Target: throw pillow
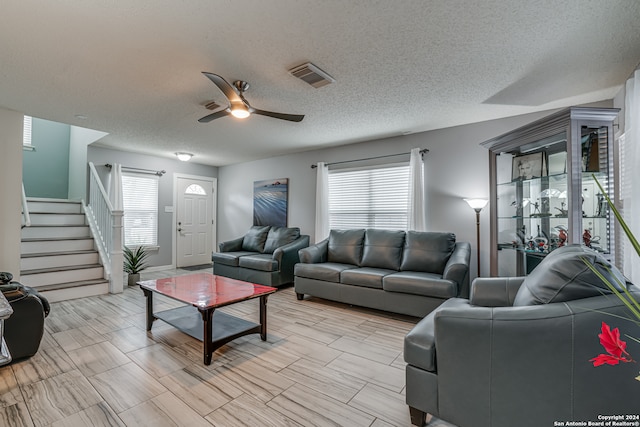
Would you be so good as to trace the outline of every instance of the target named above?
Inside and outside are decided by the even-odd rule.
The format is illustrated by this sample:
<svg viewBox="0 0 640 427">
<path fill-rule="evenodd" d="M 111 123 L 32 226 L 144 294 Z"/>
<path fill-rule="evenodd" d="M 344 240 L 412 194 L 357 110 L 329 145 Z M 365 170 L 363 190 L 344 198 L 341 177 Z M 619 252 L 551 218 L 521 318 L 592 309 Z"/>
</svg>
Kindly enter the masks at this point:
<svg viewBox="0 0 640 427">
<path fill-rule="evenodd" d="M 266 241 L 264 247 L 264 253 L 272 253 L 278 248 L 294 241 L 300 237 L 300 229 L 297 227 L 290 228 L 284 227 L 271 227 L 267 235 Z"/>
<path fill-rule="evenodd" d="M 541 261 L 524 280 L 518 291 L 514 300 L 514 306 L 523 306 L 553 303 L 592 297 L 612 293 L 608 287 L 589 267 L 586 263 L 590 264 L 621 292 L 626 284 L 626 280 L 619 270 L 596 251 L 579 245 L 571 245 L 554 250 Z"/>
<path fill-rule="evenodd" d="M 426 272 L 436 274 L 442 274 L 449 259 L 455 248 L 456 238 L 455 233 L 441 232 L 427 232 L 407 231 L 406 236 L 401 266 L 401 271 L 413 271 Z"/>
<path fill-rule="evenodd" d="M 365 229 L 356 229 L 354 230 L 331 230 L 330 233 L 328 245 L 328 253 L 327 258 L 329 263 L 330 262 L 356 265 L 360 265 Z"/>
<path fill-rule="evenodd" d="M 399 270 L 405 236 L 405 231 L 393 230 L 367 229 L 365 235 L 364 246 L 361 266 L 366 267 L 371 267 L 394 270 Z"/>
<path fill-rule="evenodd" d="M 248 232 L 245 235 L 243 239 L 242 248 L 245 251 L 258 252 L 262 253 L 264 250 L 264 248 L 270 226 L 252 226 Z"/>
</svg>

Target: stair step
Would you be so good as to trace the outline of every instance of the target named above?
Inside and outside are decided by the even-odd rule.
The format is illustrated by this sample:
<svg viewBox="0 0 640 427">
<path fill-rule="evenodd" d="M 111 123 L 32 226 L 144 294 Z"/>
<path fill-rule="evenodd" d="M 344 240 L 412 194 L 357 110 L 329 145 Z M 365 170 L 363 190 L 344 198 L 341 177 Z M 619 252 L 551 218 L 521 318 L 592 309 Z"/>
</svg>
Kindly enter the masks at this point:
<svg viewBox="0 0 640 427">
<path fill-rule="evenodd" d="M 85 225 L 85 215 L 82 213 L 59 213 L 37 212 L 30 212 L 30 217 L 31 225 L 38 225 L 55 226 L 59 225 L 63 226 L 70 225 Z"/>
<path fill-rule="evenodd" d="M 58 199 L 34 198 L 26 198 L 32 226 L 23 228 L 21 234 L 21 282 L 36 289 L 51 302 L 55 302 L 89 296 L 108 294 L 110 282 L 104 278 L 105 273 L 100 261 L 90 229 L 86 222 L 81 202 Z"/>
<path fill-rule="evenodd" d="M 21 235 L 23 239 L 36 238 L 90 238 L 90 229 L 88 225 L 65 226 L 33 225 L 29 227 L 23 228 Z"/>
<path fill-rule="evenodd" d="M 53 253 L 43 253 L 23 254 L 21 257 L 21 271 L 38 269 L 53 268 L 65 268 L 70 266 L 89 265 L 94 265 L 99 263 L 99 255 L 96 250 L 92 250 L 59 252 Z"/>
<path fill-rule="evenodd" d="M 21 282 L 26 285 L 36 288 L 40 286 L 55 284 L 67 283 L 104 278 L 104 268 L 99 264 L 88 265 L 70 266 L 63 268 L 46 268 L 21 271 Z"/>
<path fill-rule="evenodd" d="M 102 279 L 96 279 L 94 280 L 88 280 L 58 284 L 54 284 L 34 287 L 39 293 L 47 298 L 49 302 L 56 302 L 90 296 L 109 294 L 109 281 Z"/>
<path fill-rule="evenodd" d="M 29 199 L 28 197 L 27 202 L 28 208 L 30 213 L 35 212 L 64 213 L 82 213 L 82 207 L 81 202 L 64 200 L 46 199 Z"/>
<path fill-rule="evenodd" d="M 21 254 L 24 256 L 39 253 L 49 253 L 73 251 L 93 250 L 95 246 L 93 239 L 86 237 L 79 237 L 77 238 L 54 238 L 50 239 L 44 238 L 23 238 L 21 242 Z"/>
</svg>

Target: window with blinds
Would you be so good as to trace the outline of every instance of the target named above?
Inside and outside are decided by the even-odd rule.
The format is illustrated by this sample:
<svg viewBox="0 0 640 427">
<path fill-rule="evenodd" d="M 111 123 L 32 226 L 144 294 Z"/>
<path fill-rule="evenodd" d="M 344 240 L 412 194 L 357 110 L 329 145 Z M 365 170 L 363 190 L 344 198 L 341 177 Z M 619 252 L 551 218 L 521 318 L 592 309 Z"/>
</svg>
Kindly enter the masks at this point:
<svg viewBox="0 0 640 427">
<path fill-rule="evenodd" d="M 26 148 L 32 148 L 32 117 L 30 116 L 26 116 L 25 114 L 23 122 L 23 146 Z"/>
<path fill-rule="evenodd" d="M 124 216 L 123 220 L 124 226 L 124 244 L 129 247 L 142 246 L 157 246 L 158 212 L 158 190 L 159 178 L 155 176 L 136 174 L 123 173 L 122 180 L 123 200 Z"/>
<path fill-rule="evenodd" d="M 353 170 L 338 170 L 329 172 L 329 207 L 330 229 L 369 228 L 406 229 L 408 220 L 409 178 L 409 165 L 397 165 L 379 166 Z"/>
</svg>

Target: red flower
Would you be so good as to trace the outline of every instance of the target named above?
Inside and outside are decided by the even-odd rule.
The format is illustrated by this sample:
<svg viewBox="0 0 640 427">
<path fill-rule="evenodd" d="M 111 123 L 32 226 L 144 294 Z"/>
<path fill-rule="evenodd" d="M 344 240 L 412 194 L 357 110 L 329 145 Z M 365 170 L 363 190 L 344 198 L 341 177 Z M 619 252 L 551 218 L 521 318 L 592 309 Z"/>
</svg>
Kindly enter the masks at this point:
<svg viewBox="0 0 640 427">
<path fill-rule="evenodd" d="M 620 340 L 620 333 L 618 328 L 611 329 L 605 322 L 602 322 L 601 332 L 598 336 L 600 339 L 600 343 L 609 354 L 601 354 L 589 361 L 593 362 L 594 367 L 600 366 L 606 364 L 611 365 L 615 365 L 621 362 L 631 362 L 634 360 L 623 355 L 630 356 L 626 351 L 627 342 Z"/>
</svg>

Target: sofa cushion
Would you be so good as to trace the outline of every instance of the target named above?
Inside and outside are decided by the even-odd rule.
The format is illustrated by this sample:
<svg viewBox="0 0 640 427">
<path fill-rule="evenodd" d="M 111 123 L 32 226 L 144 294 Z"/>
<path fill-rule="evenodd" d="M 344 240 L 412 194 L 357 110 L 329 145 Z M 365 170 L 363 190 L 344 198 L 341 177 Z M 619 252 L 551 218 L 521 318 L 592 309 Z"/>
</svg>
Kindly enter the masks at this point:
<svg viewBox="0 0 640 427">
<path fill-rule="evenodd" d="M 384 277 L 395 272 L 395 270 L 372 268 L 358 268 L 348 269 L 342 272 L 341 275 L 340 281 L 345 284 L 359 286 L 381 289 L 383 288 L 383 277 Z"/>
<path fill-rule="evenodd" d="M 300 229 L 297 227 L 288 228 L 286 227 L 277 227 L 273 226 L 269 229 L 265 243 L 263 252 L 270 254 L 280 247 L 285 245 L 294 241 L 300 237 Z"/>
<path fill-rule="evenodd" d="M 332 263 L 326 262 L 328 263 L 314 264 L 297 263 L 294 268 L 294 272 L 295 276 L 299 277 L 337 283 L 340 283 L 340 274 L 345 270 L 353 268 L 357 268 L 353 265 L 349 264 Z"/>
<path fill-rule="evenodd" d="M 434 273 L 442 275 L 447 262 L 454 250 L 455 246 L 456 238 L 455 234 L 446 232 L 426 232 L 408 231 L 406 234 L 405 242 L 400 270 L 405 271 L 414 271 Z"/>
<path fill-rule="evenodd" d="M 239 266 L 245 268 L 262 271 L 266 271 L 270 272 L 274 271 L 278 271 L 279 267 L 277 261 L 273 259 L 272 254 L 250 254 L 239 258 Z"/>
<path fill-rule="evenodd" d="M 456 282 L 444 279 L 439 275 L 432 273 L 404 271 L 388 275 L 383 278 L 383 290 L 390 292 L 398 292 L 446 299 L 456 297 L 459 291 Z"/>
<path fill-rule="evenodd" d="M 361 265 L 362 267 L 373 267 L 385 269 L 399 270 L 401 261 L 405 235 L 405 231 L 393 230 L 367 229 L 365 235 Z"/>
<path fill-rule="evenodd" d="M 255 254 L 255 252 L 243 251 L 237 251 L 233 252 L 214 252 L 212 255 L 212 260 L 214 263 L 237 267 L 239 264 L 239 259 L 242 257 Z"/>
<path fill-rule="evenodd" d="M 263 253 L 265 244 L 270 227 L 271 226 L 252 226 L 248 232 L 244 236 L 242 244 L 242 249 L 245 251 L 250 251 Z"/>
<path fill-rule="evenodd" d="M 365 229 L 356 229 L 354 230 L 331 230 L 328 245 L 328 261 L 334 263 L 347 264 L 351 264 L 359 267 L 362 254 Z"/>
<path fill-rule="evenodd" d="M 612 293 L 605 283 L 589 268 L 585 262 L 590 264 L 622 293 L 623 289 L 620 284 L 626 285 L 626 280 L 619 270 L 596 251 L 579 245 L 571 245 L 554 250 L 539 263 L 524 280 L 518 291 L 514 300 L 514 306 L 522 306 L 553 303 L 592 297 Z"/>
</svg>

